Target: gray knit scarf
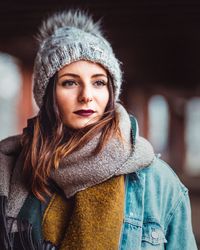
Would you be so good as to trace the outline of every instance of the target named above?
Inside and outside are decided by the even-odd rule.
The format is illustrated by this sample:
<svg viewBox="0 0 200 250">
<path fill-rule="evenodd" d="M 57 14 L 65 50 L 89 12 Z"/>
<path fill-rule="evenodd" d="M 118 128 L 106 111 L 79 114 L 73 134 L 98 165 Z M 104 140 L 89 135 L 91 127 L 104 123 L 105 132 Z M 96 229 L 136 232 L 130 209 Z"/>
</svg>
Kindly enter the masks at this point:
<svg viewBox="0 0 200 250">
<path fill-rule="evenodd" d="M 64 192 L 67 198 L 71 197 L 78 192 L 87 188 L 103 182 L 114 176 L 116 176 L 130 173 L 149 165 L 154 160 L 154 154 L 151 144 L 138 135 L 134 148 L 131 144 L 131 127 L 129 115 L 123 107 L 118 104 L 117 107 L 117 111 L 119 114 L 119 126 L 123 138 L 123 142 L 116 138 L 112 138 L 97 156 L 91 156 L 91 152 L 94 150 L 98 143 L 100 134 L 97 135 L 81 149 L 73 153 L 61 161 L 58 169 L 52 172 L 51 177 Z M 18 136 L 10 137 L 0 142 L 0 195 L 8 197 L 7 216 L 16 217 L 18 214 L 29 192 L 23 183 L 21 175 L 22 157 L 19 151 L 21 134 Z"/>
</svg>

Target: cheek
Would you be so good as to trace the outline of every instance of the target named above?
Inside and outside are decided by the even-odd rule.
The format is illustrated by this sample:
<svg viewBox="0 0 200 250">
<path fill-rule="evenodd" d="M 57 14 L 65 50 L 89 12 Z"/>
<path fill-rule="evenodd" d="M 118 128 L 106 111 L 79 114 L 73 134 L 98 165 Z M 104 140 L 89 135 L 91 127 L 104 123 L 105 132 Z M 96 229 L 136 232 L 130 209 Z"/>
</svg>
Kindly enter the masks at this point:
<svg viewBox="0 0 200 250">
<path fill-rule="evenodd" d="M 68 96 L 64 91 L 61 91 L 57 90 L 56 93 L 56 99 L 59 110 L 62 114 L 66 112 L 67 111 L 66 109 L 72 105 L 70 98 L 69 94 Z"/>
<path fill-rule="evenodd" d="M 106 108 L 107 105 L 109 100 L 109 91 L 107 90 L 108 91 L 104 91 L 101 96 L 100 98 L 100 102 L 102 107 Z"/>
<path fill-rule="evenodd" d="M 58 86 L 56 90 L 56 96 L 57 102 L 63 105 L 64 104 L 71 101 L 73 99 L 74 93 L 73 91 L 70 91 L 61 87 L 62 86 Z"/>
<path fill-rule="evenodd" d="M 63 105 L 63 99 L 64 99 L 62 94 L 58 91 L 56 91 L 56 99 L 59 110 L 60 110 Z"/>
</svg>

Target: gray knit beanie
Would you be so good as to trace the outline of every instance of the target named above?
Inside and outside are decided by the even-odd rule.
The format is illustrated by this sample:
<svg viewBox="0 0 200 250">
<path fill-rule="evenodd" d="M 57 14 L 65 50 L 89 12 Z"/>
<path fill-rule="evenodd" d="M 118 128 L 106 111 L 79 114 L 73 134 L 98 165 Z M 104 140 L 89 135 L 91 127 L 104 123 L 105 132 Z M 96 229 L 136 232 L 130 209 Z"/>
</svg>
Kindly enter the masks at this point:
<svg viewBox="0 0 200 250">
<path fill-rule="evenodd" d="M 64 66 L 73 62 L 80 60 L 86 60 L 101 64 L 110 74 L 113 80 L 115 101 L 118 101 L 122 79 L 122 75 L 120 67 L 120 63 L 115 56 L 109 42 L 104 38 L 100 29 L 100 22 L 95 23 L 89 15 L 79 10 L 70 10 L 54 14 L 45 21 L 43 23 L 40 29 L 38 38 L 39 42 L 39 49 L 35 59 L 33 75 L 33 89 L 34 97 L 38 106 L 41 108 L 46 89 L 50 78 Z"/>
</svg>

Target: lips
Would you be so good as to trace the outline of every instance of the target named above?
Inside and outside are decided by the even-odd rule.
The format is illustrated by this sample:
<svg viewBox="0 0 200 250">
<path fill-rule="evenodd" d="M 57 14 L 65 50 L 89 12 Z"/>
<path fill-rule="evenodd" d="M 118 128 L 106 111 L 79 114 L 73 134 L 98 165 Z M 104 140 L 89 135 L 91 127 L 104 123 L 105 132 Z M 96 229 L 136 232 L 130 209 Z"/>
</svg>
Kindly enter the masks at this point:
<svg viewBox="0 0 200 250">
<path fill-rule="evenodd" d="M 87 110 L 78 110 L 74 112 L 76 114 L 80 116 L 86 116 L 86 117 L 91 115 L 96 112 L 90 109 Z"/>
</svg>

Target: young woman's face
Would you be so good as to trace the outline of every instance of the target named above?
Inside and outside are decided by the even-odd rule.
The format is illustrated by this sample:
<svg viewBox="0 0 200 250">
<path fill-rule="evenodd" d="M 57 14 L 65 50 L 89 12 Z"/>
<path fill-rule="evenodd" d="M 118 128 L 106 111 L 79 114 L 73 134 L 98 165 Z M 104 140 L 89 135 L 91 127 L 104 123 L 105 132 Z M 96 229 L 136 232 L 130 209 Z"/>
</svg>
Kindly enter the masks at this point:
<svg viewBox="0 0 200 250">
<path fill-rule="evenodd" d="M 99 120 L 102 116 L 108 103 L 109 99 L 108 80 L 108 76 L 106 70 L 98 64 L 87 61 L 81 60 L 80 61 L 74 62 L 66 66 L 59 71 L 56 84 L 56 98 L 59 110 L 61 112 L 63 123 L 69 127 L 74 129 L 78 129 L 82 128 L 87 125 L 91 124 Z"/>
</svg>

